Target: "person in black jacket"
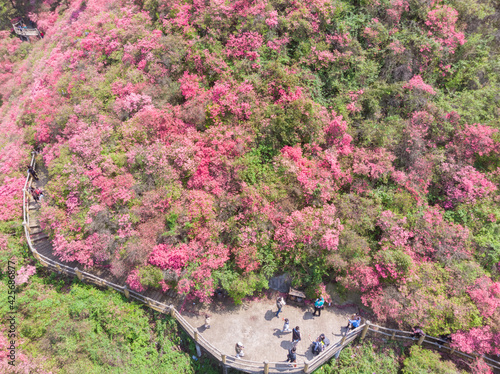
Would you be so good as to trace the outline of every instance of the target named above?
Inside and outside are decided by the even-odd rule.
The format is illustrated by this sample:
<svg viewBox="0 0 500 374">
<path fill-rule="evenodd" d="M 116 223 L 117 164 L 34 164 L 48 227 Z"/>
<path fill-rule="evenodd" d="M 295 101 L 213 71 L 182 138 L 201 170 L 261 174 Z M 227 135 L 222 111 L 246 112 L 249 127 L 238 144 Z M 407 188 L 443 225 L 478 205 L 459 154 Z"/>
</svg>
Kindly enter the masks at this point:
<svg viewBox="0 0 500 374">
<path fill-rule="evenodd" d="M 27 169 L 28 171 L 32 176 L 35 180 L 36 181 L 38 181 L 38 176 L 36 172 L 30 164 Z"/>
<path fill-rule="evenodd" d="M 299 326 L 296 326 L 292 331 L 292 347 L 295 347 L 301 339 L 301 335 Z"/>
</svg>

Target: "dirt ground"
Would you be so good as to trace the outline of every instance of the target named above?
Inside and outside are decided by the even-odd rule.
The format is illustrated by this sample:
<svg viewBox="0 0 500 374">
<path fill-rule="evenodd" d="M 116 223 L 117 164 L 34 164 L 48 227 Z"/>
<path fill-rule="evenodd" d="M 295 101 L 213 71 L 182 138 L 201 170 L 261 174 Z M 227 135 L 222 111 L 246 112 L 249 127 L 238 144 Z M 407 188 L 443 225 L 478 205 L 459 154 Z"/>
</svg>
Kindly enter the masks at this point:
<svg viewBox="0 0 500 374">
<path fill-rule="evenodd" d="M 302 362 L 313 358 L 310 339 L 314 340 L 323 332 L 333 343 L 341 339 L 342 334 L 346 331 L 347 319 L 358 310 L 350 307 L 340 309 L 326 305 L 320 317 L 311 315 L 314 310 L 312 305 L 302 306 L 287 304 L 282 310 L 278 319 L 275 315 L 277 310 L 275 302 L 275 295 L 269 295 L 268 299 L 261 299 L 245 302 L 239 306 L 234 306 L 231 302 L 223 300 L 214 302 L 209 308 L 191 303 L 185 306 L 185 310 L 181 313 L 187 321 L 201 333 L 209 342 L 223 353 L 234 356 L 236 342 L 242 342 L 245 347 L 244 351 L 246 360 L 257 361 L 281 362 L 286 361 L 288 350 L 291 346 L 291 333 L 282 333 L 284 318 L 288 318 L 290 322 L 290 329 L 298 325 L 302 335 L 302 339 L 297 346 L 297 361 Z M 206 311 L 211 315 L 211 329 L 204 329 L 204 315 Z"/>
</svg>

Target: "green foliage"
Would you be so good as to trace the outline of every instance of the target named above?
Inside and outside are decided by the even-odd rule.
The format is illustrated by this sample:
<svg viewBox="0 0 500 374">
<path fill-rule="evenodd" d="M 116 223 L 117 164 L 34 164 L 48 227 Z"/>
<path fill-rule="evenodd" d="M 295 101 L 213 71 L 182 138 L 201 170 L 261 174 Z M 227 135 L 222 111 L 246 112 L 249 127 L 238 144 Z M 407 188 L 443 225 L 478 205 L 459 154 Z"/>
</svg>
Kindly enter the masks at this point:
<svg viewBox="0 0 500 374">
<path fill-rule="evenodd" d="M 417 345 L 413 345 L 410 350 L 410 356 L 405 359 L 403 365 L 402 374 L 450 374 L 465 373 L 458 370 L 456 366 L 450 361 L 442 361 L 441 356 L 437 353 L 423 348 Z"/>
<path fill-rule="evenodd" d="M 479 253 L 480 261 L 486 265 L 486 267 L 493 267 L 500 262 L 500 225 L 497 223 L 491 223 L 482 227 L 480 231 L 473 237 L 480 249 Z"/>
<path fill-rule="evenodd" d="M 149 265 L 140 268 L 139 273 L 140 281 L 142 285 L 156 288 L 160 287 L 159 283 L 163 278 L 163 272 L 160 268 L 153 266 Z"/>
<path fill-rule="evenodd" d="M 241 166 L 238 171 L 239 176 L 242 180 L 251 185 L 264 182 L 267 178 L 274 170 L 269 164 L 265 163 L 265 158 L 264 153 L 262 148 L 255 148 L 243 156 L 240 160 L 235 163 L 236 166 Z"/>
<path fill-rule="evenodd" d="M 243 275 L 238 274 L 237 272 L 225 268 L 214 272 L 214 279 L 219 282 L 223 288 L 227 291 L 230 297 L 232 297 L 236 305 L 241 304 L 244 297 L 252 295 L 255 292 L 259 292 L 264 289 L 268 289 L 268 280 L 262 275 L 251 272 Z"/>
<path fill-rule="evenodd" d="M 371 374 L 375 373 L 380 374 L 398 374 L 399 366 L 396 355 L 392 349 L 381 349 L 377 351 L 371 344 L 367 343 L 357 346 L 349 346 L 343 349 L 337 362 L 333 361 L 317 370 L 316 373 L 321 374 Z"/>
<path fill-rule="evenodd" d="M 101 291 L 91 286 L 75 283 L 57 291 L 49 284 L 47 285 L 36 275 L 31 278 L 29 287 L 24 288 L 17 296 L 19 323 L 19 332 L 24 342 L 20 348 L 34 355 L 50 356 L 50 360 L 46 361 L 46 368 L 61 373 L 180 373 L 194 373 L 186 354 L 173 349 L 178 342 L 171 338 L 176 334 L 175 323 L 168 318 L 158 320 L 154 332 L 150 330 L 148 314 L 138 305 L 131 303 L 115 292 Z M 0 317 L 5 317 L 9 307 L 4 299 L 0 303 Z M 5 293 L 6 286 L 3 281 L 0 286 Z M 157 351 L 156 342 L 161 349 Z"/>
</svg>

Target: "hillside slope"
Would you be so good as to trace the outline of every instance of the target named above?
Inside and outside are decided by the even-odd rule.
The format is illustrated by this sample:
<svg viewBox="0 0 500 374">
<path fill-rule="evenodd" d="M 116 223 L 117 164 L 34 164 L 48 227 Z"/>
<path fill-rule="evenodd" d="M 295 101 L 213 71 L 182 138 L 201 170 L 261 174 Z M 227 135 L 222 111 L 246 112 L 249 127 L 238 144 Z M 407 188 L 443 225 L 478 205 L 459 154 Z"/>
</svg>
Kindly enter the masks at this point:
<svg viewBox="0 0 500 374">
<path fill-rule="evenodd" d="M 304 287 L 311 298 L 323 291 L 325 282 L 336 282 L 339 290 L 356 291 L 380 320 L 408 326 L 419 324 L 430 334 L 454 333 L 454 342 L 461 350 L 500 354 L 500 260 L 498 187 L 499 13 L 498 2 L 451 0 L 446 2 L 410 0 L 350 1 L 108 1 L 91 0 L 44 4 L 30 16 L 46 34 L 44 39 L 28 45 L 2 30 L 0 42 L 1 133 L 10 135 L 0 140 L 0 220 L 18 218 L 24 168 L 30 148 L 38 147 L 51 177 L 40 217 L 62 261 L 78 261 L 84 266 L 106 265 L 118 276 L 127 274 L 130 287 L 139 291 L 149 287 L 176 290 L 208 302 L 219 286 L 236 300 L 266 287 L 269 276 L 285 271 L 293 274 L 295 287 Z"/>
</svg>

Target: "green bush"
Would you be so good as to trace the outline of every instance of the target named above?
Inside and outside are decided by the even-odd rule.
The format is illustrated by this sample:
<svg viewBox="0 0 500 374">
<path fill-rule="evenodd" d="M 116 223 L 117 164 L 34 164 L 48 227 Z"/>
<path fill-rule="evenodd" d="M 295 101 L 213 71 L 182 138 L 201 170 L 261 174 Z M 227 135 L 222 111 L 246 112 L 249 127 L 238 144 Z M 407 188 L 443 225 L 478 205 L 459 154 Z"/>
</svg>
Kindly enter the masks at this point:
<svg viewBox="0 0 500 374">
<path fill-rule="evenodd" d="M 44 284 L 44 280 L 35 275 L 30 280 L 28 285 L 17 294 L 20 341 L 22 341 L 20 349 L 35 356 L 42 356 L 50 358 L 45 362 L 45 369 L 57 373 L 194 373 L 189 356 L 175 347 L 180 343 L 175 337 L 178 333 L 175 322 L 168 317 L 161 319 L 156 314 L 152 317 L 137 304 L 131 303 L 122 296 L 114 292 L 99 290 L 91 286 L 75 283 L 57 291 L 51 285 Z M 0 300 L 0 318 L 4 318 L 8 310 L 7 297 Z M 6 285 L 5 281 L 0 284 L 0 291 L 6 293 Z M 151 329 L 150 321 L 154 322 Z"/>
<path fill-rule="evenodd" d="M 321 374 L 371 374 L 375 373 L 380 374 L 397 374 L 399 369 L 399 364 L 393 350 L 391 349 L 381 349 L 377 350 L 370 344 L 365 344 L 357 346 L 349 346 L 343 349 L 337 361 L 333 361 L 319 369 L 316 373 Z"/>
<path fill-rule="evenodd" d="M 456 366 L 450 361 L 442 361 L 439 354 L 430 350 L 423 349 L 419 346 L 415 345 L 410 349 L 410 356 L 404 360 L 402 372 L 404 374 L 451 374 L 464 373 L 458 370 Z"/>
</svg>

